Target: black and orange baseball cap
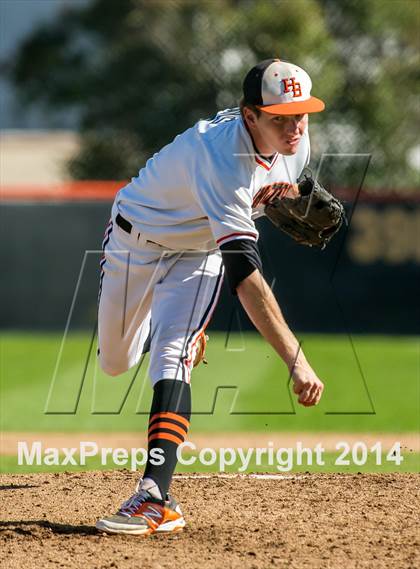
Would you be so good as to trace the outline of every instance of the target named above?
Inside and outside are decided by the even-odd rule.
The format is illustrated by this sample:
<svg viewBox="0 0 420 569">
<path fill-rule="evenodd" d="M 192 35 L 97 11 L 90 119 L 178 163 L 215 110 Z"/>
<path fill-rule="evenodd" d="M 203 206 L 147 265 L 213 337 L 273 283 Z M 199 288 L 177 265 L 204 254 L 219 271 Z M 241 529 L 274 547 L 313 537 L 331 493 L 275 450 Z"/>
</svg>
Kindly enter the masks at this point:
<svg viewBox="0 0 420 569">
<path fill-rule="evenodd" d="M 259 63 L 248 72 L 243 83 L 243 89 L 244 101 L 254 105 L 266 113 L 280 115 L 288 115 L 312 113 L 323 111 L 325 106 L 323 101 L 311 95 L 312 82 L 307 72 L 296 65 L 276 59 L 268 59 Z"/>
</svg>

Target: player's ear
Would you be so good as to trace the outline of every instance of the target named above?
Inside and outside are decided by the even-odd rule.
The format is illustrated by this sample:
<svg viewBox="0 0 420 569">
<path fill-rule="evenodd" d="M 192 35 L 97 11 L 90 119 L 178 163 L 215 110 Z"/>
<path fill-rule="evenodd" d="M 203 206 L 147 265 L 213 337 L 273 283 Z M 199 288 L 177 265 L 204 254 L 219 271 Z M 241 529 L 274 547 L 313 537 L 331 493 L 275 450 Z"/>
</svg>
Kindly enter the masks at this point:
<svg viewBox="0 0 420 569">
<path fill-rule="evenodd" d="M 243 112 L 247 122 L 249 126 L 255 126 L 257 123 L 258 118 L 256 113 L 250 108 L 248 107 L 244 107 Z"/>
</svg>

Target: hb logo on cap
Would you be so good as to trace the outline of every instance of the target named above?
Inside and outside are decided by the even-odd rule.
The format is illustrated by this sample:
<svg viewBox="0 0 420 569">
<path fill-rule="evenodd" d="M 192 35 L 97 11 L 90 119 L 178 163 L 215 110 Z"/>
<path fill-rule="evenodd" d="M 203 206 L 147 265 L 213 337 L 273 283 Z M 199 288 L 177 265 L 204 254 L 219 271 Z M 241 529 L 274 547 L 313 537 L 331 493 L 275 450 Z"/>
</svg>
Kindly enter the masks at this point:
<svg viewBox="0 0 420 569">
<path fill-rule="evenodd" d="M 290 78 L 283 79 L 281 80 L 282 86 L 282 94 L 289 93 L 291 90 L 293 93 L 293 97 L 297 97 L 302 96 L 301 85 L 298 81 L 297 83 L 295 76 Z"/>
<path fill-rule="evenodd" d="M 245 77 L 243 85 L 244 101 L 257 107 L 268 114 L 288 115 L 321 112 L 325 106 L 324 102 L 311 95 L 312 82 L 307 72 L 294 64 L 276 59 L 268 59 L 259 63 L 250 70 Z"/>
</svg>

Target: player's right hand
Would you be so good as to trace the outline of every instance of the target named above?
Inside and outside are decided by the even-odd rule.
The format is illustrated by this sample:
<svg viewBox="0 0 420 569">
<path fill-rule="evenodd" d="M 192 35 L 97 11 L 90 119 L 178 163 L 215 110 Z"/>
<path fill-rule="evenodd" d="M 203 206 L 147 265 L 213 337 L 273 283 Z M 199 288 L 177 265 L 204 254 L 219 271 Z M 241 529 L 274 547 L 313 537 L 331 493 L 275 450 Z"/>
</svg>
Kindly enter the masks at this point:
<svg viewBox="0 0 420 569">
<path fill-rule="evenodd" d="M 304 364 L 296 363 L 292 371 L 292 378 L 294 383 L 293 390 L 298 397 L 298 403 L 304 406 L 310 406 L 317 405 L 320 400 L 322 393 L 324 389 L 324 385 L 312 369 L 309 364 Z"/>
</svg>

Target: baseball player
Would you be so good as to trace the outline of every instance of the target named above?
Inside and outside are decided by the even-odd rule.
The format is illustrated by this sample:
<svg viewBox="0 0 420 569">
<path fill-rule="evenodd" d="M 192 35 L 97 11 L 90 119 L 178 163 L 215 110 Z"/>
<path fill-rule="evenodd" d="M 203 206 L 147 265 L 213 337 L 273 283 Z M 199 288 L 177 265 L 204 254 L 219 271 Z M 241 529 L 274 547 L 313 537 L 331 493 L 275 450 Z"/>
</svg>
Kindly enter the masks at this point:
<svg viewBox="0 0 420 569">
<path fill-rule="evenodd" d="M 225 270 L 231 292 L 238 296 L 251 321 L 283 360 L 290 371 L 299 403 L 305 406 L 317 405 L 324 386 L 311 367 L 284 319 L 277 301 L 263 278 L 255 219 L 263 214 L 265 205 L 274 198 L 293 197 L 298 193 L 296 182 L 309 160 L 308 114 L 322 111 L 325 103 L 311 95 L 312 81 L 306 71 L 291 63 L 269 58 L 253 67 L 245 77 L 240 107 L 219 112 L 214 118 L 200 121 L 177 137 L 149 160 L 136 177 L 117 194 L 103 244 L 104 253 L 101 263 L 98 327 L 99 359 L 102 370 L 113 376 L 123 373 L 138 363 L 143 353 L 150 348 L 150 378 L 154 389 L 148 432 L 148 460 L 135 492 L 115 514 L 97 521 L 96 527 L 104 532 L 143 535 L 181 530 L 185 524 L 180 508 L 168 491 L 177 460 L 177 449 L 187 436 L 191 412 L 191 371 L 204 352 L 205 331 L 217 303 Z"/>
</svg>

